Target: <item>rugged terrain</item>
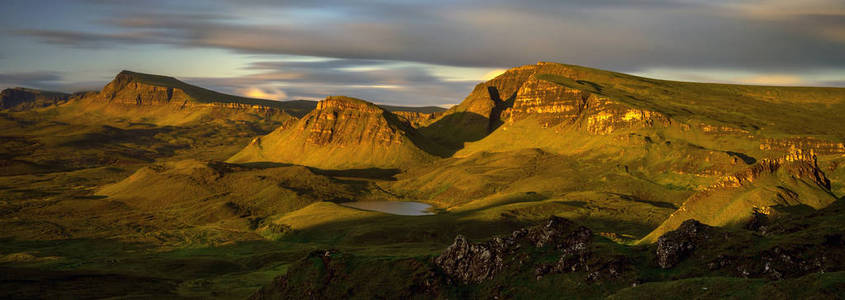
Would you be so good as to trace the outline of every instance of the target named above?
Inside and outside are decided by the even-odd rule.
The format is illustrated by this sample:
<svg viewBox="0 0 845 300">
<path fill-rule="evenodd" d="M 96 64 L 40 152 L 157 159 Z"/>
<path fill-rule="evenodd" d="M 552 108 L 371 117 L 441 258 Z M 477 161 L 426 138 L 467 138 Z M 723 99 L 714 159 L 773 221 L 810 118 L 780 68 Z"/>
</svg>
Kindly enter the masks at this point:
<svg viewBox="0 0 845 300">
<path fill-rule="evenodd" d="M 841 259 L 845 184 L 845 88 L 747 86 L 666 81 L 564 64 L 543 62 L 515 68 L 476 86 L 462 103 L 444 111 L 429 107 L 391 107 L 343 96 L 331 96 L 321 101 L 271 101 L 220 94 L 169 77 L 123 71 L 101 91 L 67 94 L 13 88 L 2 93 L 0 164 L 0 259 L 2 296 L 13 298 L 49 297 L 354 298 L 555 298 L 565 295 L 581 298 L 699 297 L 704 298 L 827 298 L 840 296 L 845 284 Z M 415 201 L 432 205 L 432 216 L 403 216 L 346 207 L 349 201 Z"/>
</svg>

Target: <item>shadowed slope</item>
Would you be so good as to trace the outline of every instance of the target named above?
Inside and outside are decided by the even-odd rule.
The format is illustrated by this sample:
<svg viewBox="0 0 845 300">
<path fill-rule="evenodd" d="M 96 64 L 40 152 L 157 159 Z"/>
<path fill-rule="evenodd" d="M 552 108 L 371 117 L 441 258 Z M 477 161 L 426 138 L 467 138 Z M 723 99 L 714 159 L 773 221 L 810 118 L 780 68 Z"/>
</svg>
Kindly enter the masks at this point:
<svg viewBox="0 0 845 300">
<path fill-rule="evenodd" d="M 6 109 L 14 111 L 20 111 L 51 106 L 63 103 L 67 101 L 71 95 L 63 93 L 46 91 L 18 87 L 3 90 L 0 94 L 0 109 Z"/>
</svg>

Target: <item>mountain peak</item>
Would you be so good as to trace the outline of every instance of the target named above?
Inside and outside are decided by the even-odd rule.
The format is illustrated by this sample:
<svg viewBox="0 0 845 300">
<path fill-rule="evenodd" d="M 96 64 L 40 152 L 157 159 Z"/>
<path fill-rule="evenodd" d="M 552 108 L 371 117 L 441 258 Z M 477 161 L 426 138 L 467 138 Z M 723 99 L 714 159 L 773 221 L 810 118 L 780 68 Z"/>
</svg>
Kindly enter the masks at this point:
<svg viewBox="0 0 845 300">
<path fill-rule="evenodd" d="M 384 110 L 378 106 L 370 102 L 352 97 L 342 96 L 330 96 L 325 99 L 317 103 L 316 110 L 335 109 L 344 110 L 348 109 L 369 112 L 383 112 Z"/>
<path fill-rule="evenodd" d="M 332 169 L 373 167 L 386 168 L 403 167 L 417 162 L 430 161 L 433 157 L 428 151 L 432 146 L 406 121 L 372 103 L 356 98 L 341 96 L 330 96 L 318 103 L 316 108 L 291 126 L 283 126 L 265 136 L 254 139 L 252 143 L 231 158 L 229 162 L 246 162 L 269 161 L 299 164 L 315 167 Z"/>
</svg>

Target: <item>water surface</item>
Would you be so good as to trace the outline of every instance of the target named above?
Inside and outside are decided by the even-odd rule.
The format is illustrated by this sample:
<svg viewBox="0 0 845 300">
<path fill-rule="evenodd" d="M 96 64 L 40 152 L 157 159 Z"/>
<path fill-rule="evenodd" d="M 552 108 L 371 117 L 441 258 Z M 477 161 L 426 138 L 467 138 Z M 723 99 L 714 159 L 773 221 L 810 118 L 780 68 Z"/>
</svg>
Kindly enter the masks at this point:
<svg viewBox="0 0 845 300">
<path fill-rule="evenodd" d="M 340 205 L 363 210 L 374 211 L 397 215 L 413 216 L 430 215 L 434 214 L 431 210 L 432 206 L 425 203 L 405 201 L 357 201 L 353 202 L 340 203 Z"/>
</svg>

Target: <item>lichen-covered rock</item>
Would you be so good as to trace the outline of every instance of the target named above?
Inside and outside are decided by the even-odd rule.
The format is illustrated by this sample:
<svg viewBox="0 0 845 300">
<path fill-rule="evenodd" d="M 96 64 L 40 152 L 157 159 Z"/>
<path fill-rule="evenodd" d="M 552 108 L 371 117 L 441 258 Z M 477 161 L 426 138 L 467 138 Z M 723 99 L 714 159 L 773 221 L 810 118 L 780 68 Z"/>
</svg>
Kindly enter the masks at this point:
<svg viewBox="0 0 845 300">
<path fill-rule="evenodd" d="M 658 265 L 665 269 L 671 268 L 693 252 L 695 249 L 708 240 L 713 232 L 713 227 L 701 223 L 695 220 L 691 219 L 683 222 L 678 229 L 669 232 L 658 238 L 656 252 Z"/>
<path fill-rule="evenodd" d="M 594 235 L 591 230 L 566 219 L 553 216 L 543 224 L 525 228 L 515 231 L 509 236 L 494 238 L 485 242 L 475 243 L 469 242 L 462 236 L 456 237 L 455 242 L 440 255 L 434 259 L 435 264 L 439 266 L 445 274 L 464 283 L 479 283 L 491 279 L 501 271 L 515 264 L 524 264 L 526 259 L 520 251 L 526 247 L 543 248 L 561 257 L 556 264 L 539 264 L 534 267 L 536 277 L 541 278 L 544 274 L 581 271 L 596 272 L 593 276 L 599 276 L 603 273 L 617 274 L 623 269 L 624 259 L 609 258 L 611 260 L 591 259 L 590 246 Z"/>
<path fill-rule="evenodd" d="M 476 244 L 468 241 L 462 235 L 458 235 L 453 243 L 439 256 L 435 259 L 435 263 L 443 269 L 448 274 L 454 278 L 466 283 L 477 283 L 491 278 L 504 267 L 504 260 L 506 255 L 512 253 L 516 248 L 512 239 L 507 239 L 495 238 L 487 242 Z"/>
</svg>

